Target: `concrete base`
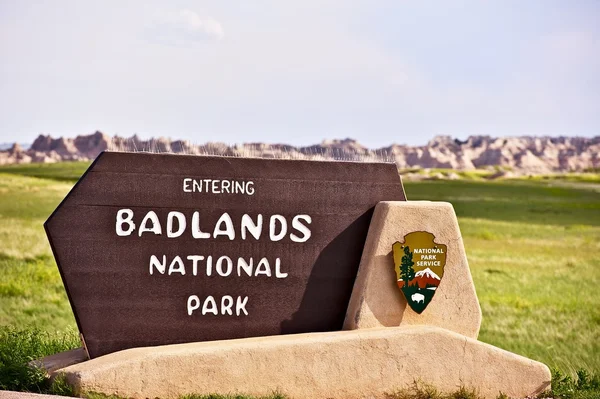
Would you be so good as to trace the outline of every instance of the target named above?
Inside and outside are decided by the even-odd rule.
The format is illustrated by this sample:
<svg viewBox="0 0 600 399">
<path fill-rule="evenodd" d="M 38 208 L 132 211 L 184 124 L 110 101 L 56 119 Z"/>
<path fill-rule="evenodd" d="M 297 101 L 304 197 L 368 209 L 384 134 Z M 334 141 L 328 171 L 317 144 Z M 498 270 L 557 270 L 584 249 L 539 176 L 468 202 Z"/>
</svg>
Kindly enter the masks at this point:
<svg viewBox="0 0 600 399">
<path fill-rule="evenodd" d="M 438 327 L 426 326 L 406 326 L 346 331 L 266 337 L 129 349 L 67 367 L 55 373 L 63 373 L 78 392 L 92 391 L 134 398 L 175 398 L 182 394 L 237 393 L 263 395 L 278 391 L 294 398 L 381 398 L 390 393 L 420 380 L 445 391 L 455 390 L 461 386 L 474 387 L 486 398 L 496 398 L 500 391 L 512 397 L 521 397 L 538 393 L 549 387 L 551 374 L 545 365 Z"/>
</svg>

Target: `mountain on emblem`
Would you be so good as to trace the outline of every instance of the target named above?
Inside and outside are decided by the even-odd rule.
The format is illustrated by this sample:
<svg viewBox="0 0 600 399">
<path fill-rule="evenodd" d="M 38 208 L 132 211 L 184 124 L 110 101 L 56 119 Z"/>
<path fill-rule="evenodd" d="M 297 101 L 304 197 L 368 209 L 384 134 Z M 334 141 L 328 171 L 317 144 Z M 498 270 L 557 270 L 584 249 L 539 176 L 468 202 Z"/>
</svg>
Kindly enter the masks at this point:
<svg viewBox="0 0 600 399">
<path fill-rule="evenodd" d="M 417 282 L 417 285 L 421 288 L 426 288 L 428 285 L 437 287 L 442 279 L 429 268 L 425 269 L 415 273 L 415 276 L 413 280 Z"/>
<path fill-rule="evenodd" d="M 393 246 L 394 267 L 397 275 L 397 285 L 404 294 L 408 304 L 417 313 L 422 313 L 432 299 L 443 276 L 447 252 L 447 245 L 435 243 L 435 237 L 432 233 L 421 231 L 408 233 L 404 238 L 404 242 L 396 242 Z"/>
</svg>

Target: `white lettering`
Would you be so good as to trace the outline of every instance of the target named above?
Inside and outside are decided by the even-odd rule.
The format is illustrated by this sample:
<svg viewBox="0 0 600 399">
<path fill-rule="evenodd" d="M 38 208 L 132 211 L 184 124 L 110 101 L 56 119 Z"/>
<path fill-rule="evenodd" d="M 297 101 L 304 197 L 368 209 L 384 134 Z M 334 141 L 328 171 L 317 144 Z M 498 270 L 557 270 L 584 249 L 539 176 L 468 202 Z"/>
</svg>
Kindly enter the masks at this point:
<svg viewBox="0 0 600 399">
<path fill-rule="evenodd" d="M 218 274 L 223 277 L 226 277 L 230 275 L 232 271 L 233 267 L 233 263 L 231 259 L 227 256 L 222 256 L 217 260 L 216 265 L 216 269 Z M 223 264 L 224 260 L 227 265 L 227 267 L 226 271 L 223 271 Z"/>
<path fill-rule="evenodd" d="M 135 225 L 132 220 L 134 214 L 131 209 L 121 209 L 117 212 L 116 223 L 116 232 L 118 236 L 129 236 L 135 229 Z M 123 224 L 127 224 L 128 226 L 127 230 L 123 230 Z"/>
<path fill-rule="evenodd" d="M 301 222 L 303 221 L 307 224 L 311 224 L 312 218 L 308 215 L 296 215 L 292 221 L 292 227 L 300 232 L 304 236 L 299 237 L 293 233 L 290 235 L 290 239 L 294 242 L 299 242 L 299 243 L 308 241 L 311 236 L 311 232 L 309 228 Z"/>
<path fill-rule="evenodd" d="M 202 308 L 201 313 L 203 315 L 209 314 L 218 315 L 226 315 L 233 316 L 234 297 L 225 294 L 220 301 L 220 309 L 215 298 L 212 296 L 207 296 L 203 302 L 197 295 L 190 295 L 187 300 L 187 312 L 190 317 L 198 309 Z M 243 297 L 237 296 L 235 303 L 235 312 L 236 316 L 240 316 L 242 314 L 247 316 L 248 312 L 246 308 L 248 301 L 248 296 Z"/>
<path fill-rule="evenodd" d="M 249 264 L 244 258 L 240 257 L 239 259 L 238 257 L 237 268 L 237 273 L 239 277 L 241 274 L 241 269 L 243 269 L 245 273 L 249 276 L 252 276 L 253 263 L 253 259 L 252 256 L 249 260 Z"/>
<path fill-rule="evenodd" d="M 221 314 L 223 315 L 227 314 L 229 315 L 233 315 L 232 307 L 233 305 L 233 299 L 231 296 L 227 295 L 222 297 L 221 302 Z"/>
<path fill-rule="evenodd" d="M 245 192 L 245 186 L 244 182 L 235 181 L 235 192 L 240 192 L 238 193 L 244 194 Z"/>
<path fill-rule="evenodd" d="M 223 193 L 230 193 L 230 188 L 231 182 L 226 180 L 222 182 L 221 189 Z"/>
<path fill-rule="evenodd" d="M 193 276 L 197 276 L 198 262 L 204 260 L 204 256 L 192 255 L 188 256 L 187 255 L 187 259 L 192 261 L 193 272 Z"/>
<path fill-rule="evenodd" d="M 256 277 L 260 276 L 273 277 L 278 279 L 287 278 L 289 274 L 282 270 L 282 263 L 280 257 L 275 258 L 270 262 L 267 257 L 263 257 L 258 260 L 255 268 L 253 257 L 245 258 L 239 257 L 235 260 L 228 256 L 219 256 L 219 257 L 196 255 L 188 255 L 184 257 L 178 255 L 171 258 L 166 255 L 151 255 L 149 259 L 149 274 L 154 275 L 155 271 L 162 275 L 171 275 L 175 274 L 186 275 L 190 270 L 190 266 L 192 276 L 205 275 L 209 277 L 213 275 L 213 269 L 219 277 L 228 277 L 234 275 L 238 277 Z M 420 261 L 415 263 L 420 267 L 422 262 L 428 265 L 434 262 L 427 262 Z M 204 264 L 199 263 L 206 260 Z"/>
<path fill-rule="evenodd" d="M 276 274 L 276 278 L 286 278 L 288 275 L 288 273 L 282 273 L 280 269 L 281 269 L 281 262 L 280 258 L 276 258 L 275 263 L 275 267 L 276 271 L 275 276 Z"/>
<path fill-rule="evenodd" d="M 192 192 L 190 188 L 189 189 L 189 185 L 192 181 L 193 180 L 189 178 L 185 178 L 183 181 L 183 191 L 186 192 Z"/>
<path fill-rule="evenodd" d="M 186 228 L 186 219 L 184 214 L 180 212 L 175 211 L 171 211 L 168 215 L 167 220 L 167 237 L 174 238 L 178 237 L 182 235 Z M 173 223 L 176 218 L 178 222 L 178 230 L 173 232 Z"/>
<path fill-rule="evenodd" d="M 163 259 L 161 263 L 155 255 L 151 255 L 150 260 L 149 267 L 149 271 L 150 275 L 153 275 L 153 267 L 157 270 L 162 274 L 164 274 L 166 269 L 166 257 L 164 254 L 162 258 Z"/>
<path fill-rule="evenodd" d="M 280 215 L 272 215 L 270 219 L 270 223 L 269 234 L 271 241 L 279 241 L 284 238 L 287 232 L 287 222 L 285 218 Z M 281 227 L 279 233 L 276 233 L 276 226 L 278 220 Z"/>
<path fill-rule="evenodd" d="M 202 309 L 202 315 L 206 315 L 207 313 L 211 313 L 218 316 L 218 312 L 217 305 L 215 300 L 212 296 L 208 296 L 204 302 Z"/>
<path fill-rule="evenodd" d="M 260 238 L 262 230 L 263 218 L 262 214 L 258 214 L 256 224 L 248 214 L 243 214 L 241 222 L 241 238 L 246 241 L 247 233 L 248 231 L 257 241 Z"/>
<path fill-rule="evenodd" d="M 193 192 L 202 192 L 202 181 L 194 180 L 193 183 Z"/>
<path fill-rule="evenodd" d="M 168 275 L 170 275 L 173 273 L 180 273 L 181 275 L 185 275 L 185 268 L 182 260 L 180 256 L 176 256 L 171 263 L 169 267 Z"/>
<path fill-rule="evenodd" d="M 240 314 L 240 310 L 242 310 L 245 315 L 248 315 L 248 313 L 245 308 L 246 305 L 248 301 L 248 296 L 245 296 L 242 302 L 241 297 L 237 297 L 236 306 L 236 315 L 239 316 Z"/>
<path fill-rule="evenodd" d="M 160 223 L 158 217 L 154 211 L 149 211 L 144 218 L 141 223 L 139 230 L 139 236 L 141 237 L 144 232 L 152 232 L 157 235 L 161 235 L 162 231 Z M 148 222 L 152 222 L 152 226 L 148 228 Z"/>
<path fill-rule="evenodd" d="M 254 182 L 250 181 L 246 184 L 246 191 L 248 195 L 253 195 L 255 191 L 254 186 Z"/>
<path fill-rule="evenodd" d="M 192 226 L 191 226 L 193 238 L 198 239 L 204 239 L 209 238 L 211 237 L 210 233 L 202 232 L 201 228 L 200 227 L 200 216 L 198 211 L 193 212 L 192 221 Z"/>
<path fill-rule="evenodd" d="M 233 225 L 232 219 L 228 213 L 224 213 L 219 219 L 216 224 L 214 230 L 213 235 L 214 239 L 221 235 L 225 235 L 231 240 L 235 240 L 235 231 Z M 224 224 L 224 228 L 221 227 L 222 224 Z"/>
<path fill-rule="evenodd" d="M 200 307 L 200 301 L 199 297 L 195 295 L 192 295 L 188 297 L 187 305 L 187 309 L 188 315 L 192 316 L 192 313 Z"/>
<path fill-rule="evenodd" d="M 211 276 L 212 274 L 212 261 L 213 257 L 212 256 L 208 256 L 207 258 L 206 265 L 206 274 L 207 276 Z"/>
<path fill-rule="evenodd" d="M 224 180 L 216 179 L 204 179 L 184 178 L 183 181 L 182 188 L 183 192 L 192 193 L 198 192 L 198 193 L 229 194 L 235 194 L 254 195 L 255 191 L 255 186 L 253 181 Z"/>
<path fill-rule="evenodd" d="M 255 272 L 255 276 L 257 276 L 261 274 L 265 275 L 269 277 L 271 276 L 271 271 L 270 266 L 267 259 L 262 257 L 257 265 Z M 262 265 L 262 270 L 261 268 Z"/>
</svg>

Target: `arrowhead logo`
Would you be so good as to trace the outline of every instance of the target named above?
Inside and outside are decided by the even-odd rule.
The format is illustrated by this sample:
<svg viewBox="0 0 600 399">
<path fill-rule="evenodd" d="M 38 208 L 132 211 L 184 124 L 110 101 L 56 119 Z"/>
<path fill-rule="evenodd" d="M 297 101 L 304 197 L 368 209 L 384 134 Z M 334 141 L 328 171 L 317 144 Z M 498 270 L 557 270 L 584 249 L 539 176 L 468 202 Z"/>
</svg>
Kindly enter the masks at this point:
<svg viewBox="0 0 600 399">
<path fill-rule="evenodd" d="M 435 236 L 431 233 L 423 231 L 417 231 L 405 235 L 404 242 L 397 242 L 393 244 L 393 250 L 394 266 L 397 278 L 397 283 L 411 308 L 419 314 L 423 312 L 432 299 L 443 277 L 447 253 L 447 245 L 435 243 Z"/>
</svg>

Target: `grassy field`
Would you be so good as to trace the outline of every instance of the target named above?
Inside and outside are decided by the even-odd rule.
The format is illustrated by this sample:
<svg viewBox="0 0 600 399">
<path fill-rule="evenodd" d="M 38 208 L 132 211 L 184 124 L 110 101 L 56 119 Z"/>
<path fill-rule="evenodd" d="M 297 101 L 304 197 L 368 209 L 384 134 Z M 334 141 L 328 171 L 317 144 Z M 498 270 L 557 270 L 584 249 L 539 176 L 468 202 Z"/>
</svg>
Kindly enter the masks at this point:
<svg viewBox="0 0 600 399">
<path fill-rule="evenodd" d="M 60 163 L 9 165 L 0 166 L 0 173 L 6 173 L 24 176 L 44 178 L 61 181 L 75 182 L 82 175 L 90 164 L 90 162 L 62 162 Z"/>
<path fill-rule="evenodd" d="M 594 187 L 521 181 L 495 182 L 437 181 L 405 184 L 409 199 L 445 200 L 454 203 L 483 314 L 483 321 L 479 339 L 483 341 L 543 362 L 550 366 L 571 374 L 578 368 L 600 371 L 600 267 L 600 185 Z"/>
<path fill-rule="evenodd" d="M 589 179 L 582 183 L 572 178 L 566 180 L 538 179 L 492 182 L 476 180 L 405 182 L 408 199 L 446 200 L 453 203 L 458 216 L 484 318 L 480 335 L 480 340 L 540 361 L 569 374 L 581 368 L 600 373 L 600 203 L 600 185 Z M 42 224 L 86 167 L 86 163 L 63 163 L 52 165 L 33 165 L 0 167 L 0 325 L 37 326 L 47 331 L 75 330 L 75 323 L 43 230 Z"/>
</svg>

